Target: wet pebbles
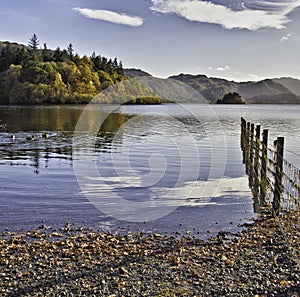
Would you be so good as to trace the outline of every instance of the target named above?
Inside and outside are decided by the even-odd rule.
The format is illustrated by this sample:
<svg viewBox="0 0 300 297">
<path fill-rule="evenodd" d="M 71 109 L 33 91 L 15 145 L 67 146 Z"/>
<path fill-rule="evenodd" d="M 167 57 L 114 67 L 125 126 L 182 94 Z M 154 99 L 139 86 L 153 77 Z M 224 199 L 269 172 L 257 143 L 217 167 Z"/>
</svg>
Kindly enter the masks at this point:
<svg viewBox="0 0 300 297">
<path fill-rule="evenodd" d="M 278 219 L 272 218 L 266 209 L 255 222 L 234 239 L 225 232 L 220 231 L 217 237 L 206 241 L 189 236 L 169 237 L 159 234 L 146 235 L 139 233 L 122 235 L 99 232 L 68 226 L 56 231 L 43 226 L 39 229 L 22 234 L 16 233 L 7 233 L 0 236 L 0 296 L 171 296 L 299 296 L 300 288 L 299 266 L 300 258 L 300 225 L 297 213 L 291 213 Z"/>
</svg>

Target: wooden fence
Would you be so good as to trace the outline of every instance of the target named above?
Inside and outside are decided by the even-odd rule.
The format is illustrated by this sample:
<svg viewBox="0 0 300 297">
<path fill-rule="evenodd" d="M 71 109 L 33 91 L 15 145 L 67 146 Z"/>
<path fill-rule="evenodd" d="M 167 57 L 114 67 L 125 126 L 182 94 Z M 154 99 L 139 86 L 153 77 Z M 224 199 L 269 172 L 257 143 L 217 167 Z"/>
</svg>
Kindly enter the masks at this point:
<svg viewBox="0 0 300 297">
<path fill-rule="evenodd" d="M 254 199 L 255 211 L 259 213 L 259 208 L 269 202 L 272 203 L 272 211 L 274 216 L 278 216 L 283 211 L 291 209 L 298 209 L 300 201 L 300 170 L 284 159 L 284 137 L 278 137 L 270 146 L 268 137 L 269 133 L 268 129 L 261 131 L 260 125 L 255 125 L 241 118 L 241 146 L 243 154 L 243 162 L 246 168 L 246 172 L 249 178 L 249 185 L 253 194 Z"/>
</svg>

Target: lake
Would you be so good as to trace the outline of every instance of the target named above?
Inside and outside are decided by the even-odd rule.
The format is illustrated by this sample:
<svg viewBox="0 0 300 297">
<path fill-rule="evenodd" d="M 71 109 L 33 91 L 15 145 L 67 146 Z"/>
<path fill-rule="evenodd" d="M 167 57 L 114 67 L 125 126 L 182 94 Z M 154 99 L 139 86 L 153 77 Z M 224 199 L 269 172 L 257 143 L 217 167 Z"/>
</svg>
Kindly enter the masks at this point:
<svg viewBox="0 0 300 297">
<path fill-rule="evenodd" d="M 29 229 L 44 225 L 60 228 L 66 223 L 108 230 L 154 232 L 172 234 L 187 233 L 205 238 L 215 234 L 220 230 L 239 231 L 242 224 L 254 217 L 253 201 L 244 167 L 240 147 L 240 117 L 261 125 L 263 129 L 269 129 L 269 138 L 271 142 L 278 136 L 284 136 L 286 145 L 285 157 L 296 166 L 300 166 L 298 150 L 300 143 L 300 105 L 246 105 L 166 104 L 153 106 L 127 106 L 115 107 L 110 105 L 76 106 L 0 106 L 0 119 L 8 124 L 8 132 L 0 132 L 0 231 Z"/>
</svg>

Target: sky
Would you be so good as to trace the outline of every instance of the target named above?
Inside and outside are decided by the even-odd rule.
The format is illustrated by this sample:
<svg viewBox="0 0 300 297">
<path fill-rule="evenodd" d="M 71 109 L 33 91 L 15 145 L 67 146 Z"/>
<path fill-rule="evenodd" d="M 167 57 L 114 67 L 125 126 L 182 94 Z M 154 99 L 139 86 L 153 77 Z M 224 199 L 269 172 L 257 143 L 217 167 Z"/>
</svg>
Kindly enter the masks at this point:
<svg viewBox="0 0 300 297">
<path fill-rule="evenodd" d="M 100 55 L 121 60 L 125 68 L 138 68 L 158 77 L 164 78 L 182 73 L 197 74 L 204 74 L 211 77 L 219 77 L 237 81 L 246 81 L 277 77 L 292 77 L 300 79 L 300 0 L 274 0 L 270 1 L 258 0 L 214 0 L 208 1 L 190 0 L 48 0 L 0 0 L 0 40 L 27 44 L 30 37 L 35 33 L 39 38 L 41 48 L 45 42 L 49 48 L 67 48 L 68 44 L 72 43 L 76 52 L 90 56 L 94 51 Z"/>
</svg>

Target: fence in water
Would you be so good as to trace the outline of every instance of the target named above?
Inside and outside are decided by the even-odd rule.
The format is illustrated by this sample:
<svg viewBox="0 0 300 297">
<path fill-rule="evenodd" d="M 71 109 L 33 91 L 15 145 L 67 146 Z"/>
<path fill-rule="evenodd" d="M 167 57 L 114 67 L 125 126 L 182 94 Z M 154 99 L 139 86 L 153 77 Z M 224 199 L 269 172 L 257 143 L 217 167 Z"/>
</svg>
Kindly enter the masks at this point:
<svg viewBox="0 0 300 297">
<path fill-rule="evenodd" d="M 270 146 L 268 136 L 269 132 L 266 128 L 261 134 L 261 126 L 248 122 L 241 118 L 241 146 L 243 154 L 243 162 L 246 168 L 246 172 L 249 177 L 249 184 L 254 198 L 255 212 L 259 212 L 259 207 L 264 205 L 269 202 L 272 203 L 272 211 L 274 216 L 278 216 L 283 211 L 299 208 L 300 200 L 300 170 L 288 161 L 284 159 L 284 137 L 278 137 Z"/>
</svg>

